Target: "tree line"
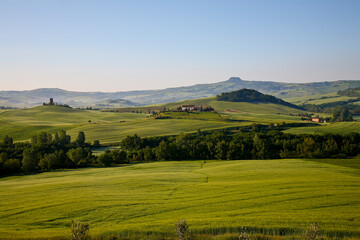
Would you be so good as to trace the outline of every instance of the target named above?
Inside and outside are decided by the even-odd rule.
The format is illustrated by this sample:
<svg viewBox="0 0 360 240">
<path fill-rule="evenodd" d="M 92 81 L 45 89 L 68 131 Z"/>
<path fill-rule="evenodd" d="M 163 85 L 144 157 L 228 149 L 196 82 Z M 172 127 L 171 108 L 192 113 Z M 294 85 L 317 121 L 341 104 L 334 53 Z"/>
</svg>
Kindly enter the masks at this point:
<svg viewBox="0 0 360 240">
<path fill-rule="evenodd" d="M 14 143 L 12 137 L 6 136 L 0 144 L 0 174 L 27 173 L 42 171 L 47 171 L 62 168 L 72 168 L 89 166 L 96 163 L 96 158 L 91 151 L 91 147 L 99 147 L 99 141 L 95 141 L 94 144 L 85 143 L 85 136 L 84 132 L 80 132 L 75 140 L 71 142 L 71 137 L 64 131 L 60 131 L 59 133 L 55 133 L 54 135 L 43 132 L 38 135 L 32 137 L 30 142 L 24 142 Z"/>
<path fill-rule="evenodd" d="M 207 160 L 216 159 L 227 160 L 260 159 L 301 158 L 360 158 L 360 134 L 354 133 L 347 135 L 300 135 L 286 134 L 277 130 L 265 131 L 257 129 L 250 131 L 243 131 L 223 130 L 204 132 L 199 131 L 195 134 L 183 134 L 176 136 L 160 136 L 143 138 L 136 135 L 125 137 L 120 143 L 120 149 L 107 150 L 99 156 L 94 156 L 91 149 L 101 146 L 98 140 L 91 144 L 85 142 L 85 134 L 81 131 L 73 142 L 64 130 L 54 135 L 43 133 L 33 137 L 30 142 L 24 142 L 14 143 L 11 137 L 6 136 L 0 144 L 0 174 L 27 173 L 42 171 L 48 171 L 61 168 L 72 168 L 92 166 L 109 166 L 113 164 L 119 164 L 135 162 L 167 161 L 172 160 Z"/>
<path fill-rule="evenodd" d="M 305 158 L 352 158 L 356 157 L 360 158 L 360 134 L 356 133 L 348 135 L 300 135 L 286 134 L 279 131 L 272 131 L 262 132 L 254 131 L 248 132 L 214 131 L 216 132 L 205 133 L 199 132 L 196 134 L 182 134 L 175 137 L 158 137 L 142 138 L 136 135 L 127 137 L 120 142 L 121 149 L 105 152 L 102 156 L 108 158 L 110 163 L 111 156 L 115 160 L 118 156 L 122 156 L 122 162 L 140 161 L 175 160 L 209 160 L 213 159 L 230 160 L 255 159 Z"/>
</svg>

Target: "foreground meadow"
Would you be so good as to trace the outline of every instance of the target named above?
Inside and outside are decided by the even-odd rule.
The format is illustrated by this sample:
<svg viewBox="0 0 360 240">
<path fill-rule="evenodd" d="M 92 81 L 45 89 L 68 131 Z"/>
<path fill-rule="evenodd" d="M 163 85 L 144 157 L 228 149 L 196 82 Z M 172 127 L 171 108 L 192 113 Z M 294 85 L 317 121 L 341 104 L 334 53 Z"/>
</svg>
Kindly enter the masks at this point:
<svg viewBox="0 0 360 240">
<path fill-rule="evenodd" d="M 90 222 L 90 236 L 97 238 L 113 236 L 153 235 L 164 237 L 174 236 L 174 223 L 180 219 L 185 219 L 194 233 L 220 234 L 228 232 L 238 232 L 243 225 L 253 232 L 263 232 L 271 234 L 299 234 L 313 222 L 319 223 L 327 236 L 347 236 L 360 237 L 360 169 L 354 167 L 357 163 L 337 165 L 331 164 L 331 160 L 324 162 L 318 162 L 302 160 L 246 160 L 241 161 L 195 161 L 146 163 L 107 168 L 91 168 L 43 173 L 34 175 L 6 177 L 0 179 L 0 239 L 43 238 L 68 238 L 71 221 L 75 219 Z"/>
</svg>

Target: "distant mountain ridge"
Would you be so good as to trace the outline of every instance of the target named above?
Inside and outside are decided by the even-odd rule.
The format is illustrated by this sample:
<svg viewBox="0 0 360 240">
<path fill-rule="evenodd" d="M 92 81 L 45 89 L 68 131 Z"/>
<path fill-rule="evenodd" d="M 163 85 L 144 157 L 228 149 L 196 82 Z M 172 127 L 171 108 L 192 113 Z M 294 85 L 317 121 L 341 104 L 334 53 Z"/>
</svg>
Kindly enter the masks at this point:
<svg viewBox="0 0 360 240">
<path fill-rule="evenodd" d="M 106 92 L 81 92 L 69 91 L 56 88 L 46 88 L 24 91 L 0 91 L 0 106 L 23 107 L 30 107 L 40 105 L 51 97 L 58 103 L 67 104 L 73 107 L 92 107 L 113 108 L 135 106 L 174 102 L 185 100 L 214 96 L 221 93 L 235 91 L 244 88 L 252 89 L 284 99 L 292 97 L 303 96 L 324 93 L 335 92 L 351 88 L 360 87 L 360 80 L 342 80 L 331 82 L 293 83 L 286 83 L 266 81 L 253 81 L 243 80 L 237 77 L 232 77 L 226 81 L 209 84 L 199 84 L 191 86 L 162 89 L 163 90 L 146 90 L 108 93 Z"/>
</svg>

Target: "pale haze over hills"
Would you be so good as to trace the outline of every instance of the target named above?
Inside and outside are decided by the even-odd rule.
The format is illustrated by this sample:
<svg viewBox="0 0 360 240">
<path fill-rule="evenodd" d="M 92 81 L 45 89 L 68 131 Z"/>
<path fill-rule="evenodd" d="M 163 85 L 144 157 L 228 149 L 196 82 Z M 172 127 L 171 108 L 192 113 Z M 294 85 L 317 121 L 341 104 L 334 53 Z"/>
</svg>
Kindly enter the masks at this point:
<svg viewBox="0 0 360 240">
<path fill-rule="evenodd" d="M 124 92 L 80 92 L 68 91 L 56 88 L 44 88 L 27 91 L 0 91 L 0 106 L 23 107 L 30 107 L 40 105 L 45 102 L 51 97 L 58 103 L 67 104 L 74 107 L 95 107 L 102 108 L 123 107 L 144 105 L 174 102 L 189 99 L 193 99 L 213 96 L 225 92 L 235 91 L 244 88 L 253 89 L 285 99 L 291 97 L 296 97 L 322 93 L 337 92 L 337 91 L 360 86 L 360 80 L 344 80 L 329 82 L 319 82 L 298 84 L 264 81 L 249 81 L 236 77 L 232 77 L 226 81 L 209 84 L 199 84 L 191 86 L 172 88 L 157 90 L 132 91 Z"/>
</svg>

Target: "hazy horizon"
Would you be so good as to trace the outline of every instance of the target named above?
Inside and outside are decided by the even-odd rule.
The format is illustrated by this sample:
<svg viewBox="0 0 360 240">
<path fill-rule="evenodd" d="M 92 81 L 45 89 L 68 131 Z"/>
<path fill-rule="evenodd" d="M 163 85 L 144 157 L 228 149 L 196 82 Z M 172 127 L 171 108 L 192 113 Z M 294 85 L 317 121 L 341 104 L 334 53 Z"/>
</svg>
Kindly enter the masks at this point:
<svg viewBox="0 0 360 240">
<path fill-rule="evenodd" d="M 46 1 L 42 0 L 28 1 L 18 1 L 0 0 L 0 90 L 29 90 L 41 88 L 57 88 L 73 91 L 112 92 L 142 90 L 152 90 L 221 82 L 235 76 L 244 80 L 301 83 L 360 79 L 360 14 L 360 2 L 355 0 L 338 1 L 332 0 L 304 1 L 266 0 L 244 1 L 183 1 L 179 2 L 157 1 Z"/>
<path fill-rule="evenodd" d="M 210 83 L 195 83 L 193 84 L 176 86 L 163 88 L 143 89 L 124 90 L 104 91 L 98 91 L 74 90 L 56 87 L 42 87 L 30 89 L 23 89 L 15 90 L 11 89 L 7 90 L 0 89 L 0 91 L 31 91 L 41 89 L 59 89 L 72 92 L 98 92 L 111 93 L 120 92 L 141 91 L 145 91 L 170 89 L 173 88 L 188 87 L 199 84 L 209 84 L 220 83 L 228 80 L 231 78 L 239 78 L 244 81 L 251 81 L 270 82 L 287 83 L 292 84 L 292 83 L 296 84 L 321 82 L 325 82 L 346 81 L 360 81 L 360 80 L 356 79 L 342 79 L 327 81 L 322 81 L 302 82 L 281 82 L 277 81 L 257 80 L 251 80 L 245 79 L 238 77 L 231 77 L 223 81 L 221 81 Z"/>
</svg>

